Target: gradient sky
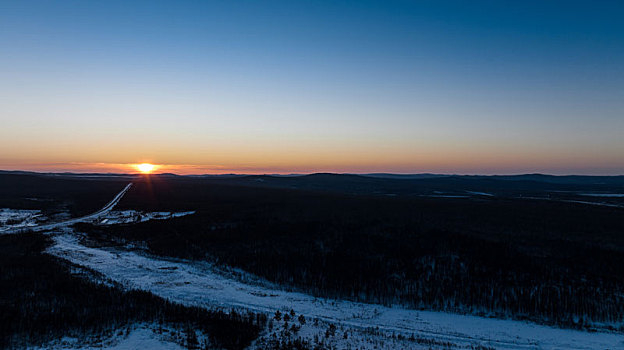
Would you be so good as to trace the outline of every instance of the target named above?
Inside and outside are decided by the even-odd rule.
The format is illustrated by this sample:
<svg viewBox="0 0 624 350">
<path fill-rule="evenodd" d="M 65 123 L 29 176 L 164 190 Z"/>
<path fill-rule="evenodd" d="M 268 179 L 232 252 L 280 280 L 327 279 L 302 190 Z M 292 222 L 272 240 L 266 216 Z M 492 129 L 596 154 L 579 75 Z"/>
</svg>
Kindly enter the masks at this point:
<svg viewBox="0 0 624 350">
<path fill-rule="evenodd" d="M 132 171 L 130 164 L 149 161 L 160 165 L 159 171 L 190 173 L 390 172 L 483 173 L 624 174 L 624 1 L 230 1 L 0 1 L 0 168 L 46 171 Z"/>
</svg>

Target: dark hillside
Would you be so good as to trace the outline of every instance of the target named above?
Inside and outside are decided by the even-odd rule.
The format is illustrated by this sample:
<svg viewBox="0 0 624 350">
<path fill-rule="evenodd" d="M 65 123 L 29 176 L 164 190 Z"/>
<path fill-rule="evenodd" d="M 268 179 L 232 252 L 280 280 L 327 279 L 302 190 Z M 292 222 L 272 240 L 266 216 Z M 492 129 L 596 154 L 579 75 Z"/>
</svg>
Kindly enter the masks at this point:
<svg viewBox="0 0 624 350">
<path fill-rule="evenodd" d="M 182 329 L 191 327 L 207 334 L 215 346 L 231 349 L 242 349 L 256 338 L 265 321 L 264 316 L 250 314 L 246 315 L 186 307 L 171 303 L 147 292 L 137 291 L 127 291 L 97 283 L 71 273 L 72 268 L 63 260 L 41 253 L 48 243 L 46 238 L 41 234 L 0 235 L 0 348 L 22 349 L 27 345 L 44 345 L 48 342 L 65 336 L 95 338 L 112 336 L 113 332 L 138 322 L 164 323 Z"/>
<path fill-rule="evenodd" d="M 273 281 L 305 290 L 318 295 L 389 304 L 400 303 L 411 307 L 505 316 L 578 327 L 597 322 L 617 323 L 624 319 L 624 270 L 619 267 L 624 255 L 624 209 L 547 201 L 491 198 L 465 199 L 373 196 L 218 184 L 210 182 L 151 178 L 149 182 L 138 182 L 120 204 L 122 208 L 148 210 L 198 210 L 195 215 L 168 221 L 98 228 L 85 225 L 78 227 L 103 242 L 113 238 L 146 242 L 152 252 L 163 255 L 212 260 L 239 267 Z"/>
</svg>

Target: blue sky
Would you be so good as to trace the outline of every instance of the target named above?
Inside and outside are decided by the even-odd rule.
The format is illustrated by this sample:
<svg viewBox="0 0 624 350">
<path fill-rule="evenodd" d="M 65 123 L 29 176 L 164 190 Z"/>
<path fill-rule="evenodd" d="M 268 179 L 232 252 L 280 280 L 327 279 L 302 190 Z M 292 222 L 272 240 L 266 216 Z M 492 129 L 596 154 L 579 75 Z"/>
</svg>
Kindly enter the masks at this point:
<svg viewBox="0 0 624 350">
<path fill-rule="evenodd" d="M 148 161 L 186 172 L 374 172 L 514 173 L 527 172 L 605 174 L 624 174 L 624 4 L 614 1 L 469 1 L 149 1 L 82 1 L 64 2 L 0 1 L 0 119 L 5 127 L 0 130 L 0 168 L 90 170 Z"/>
</svg>

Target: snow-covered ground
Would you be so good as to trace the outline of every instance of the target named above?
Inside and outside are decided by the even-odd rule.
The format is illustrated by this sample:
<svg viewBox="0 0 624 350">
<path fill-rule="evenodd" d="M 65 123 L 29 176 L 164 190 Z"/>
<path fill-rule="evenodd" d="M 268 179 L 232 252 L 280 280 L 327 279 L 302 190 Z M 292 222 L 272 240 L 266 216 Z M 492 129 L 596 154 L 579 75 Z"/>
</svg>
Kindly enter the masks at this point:
<svg viewBox="0 0 624 350">
<path fill-rule="evenodd" d="M 92 222 L 101 225 L 108 225 L 126 223 L 132 223 L 143 222 L 151 220 L 161 220 L 174 218 L 194 214 L 196 211 L 174 212 L 141 212 L 133 210 L 127 210 L 123 211 L 111 211 L 102 216 L 99 217 Z"/>
<path fill-rule="evenodd" d="M 139 349 L 162 350 L 178 350 L 187 349 L 184 345 L 187 337 L 182 331 L 166 326 L 151 324 L 136 324 L 129 327 L 116 330 L 113 335 L 105 337 L 92 337 L 89 339 L 83 339 L 71 337 L 65 337 L 59 340 L 55 340 L 42 346 L 33 346 L 28 350 L 58 349 L 73 350 L 99 349 L 118 350 L 134 350 Z M 197 339 L 202 344 L 207 341 L 200 332 L 196 332 Z"/>
<path fill-rule="evenodd" d="M 583 196 L 598 197 L 617 198 L 624 198 L 624 194 L 620 193 L 580 193 L 578 194 Z"/>
<path fill-rule="evenodd" d="M 493 194 L 485 192 L 471 191 L 466 191 L 466 192 L 474 195 L 485 196 L 491 197 L 494 196 Z"/>
<path fill-rule="evenodd" d="M 599 206 L 604 206 L 609 207 L 620 208 L 624 207 L 624 205 L 614 204 L 599 202 L 584 201 L 576 200 L 559 200 L 562 202 L 574 203 L 590 205 Z"/>
<path fill-rule="evenodd" d="M 86 222 L 98 225 L 106 225 L 136 223 L 152 220 L 162 220 L 180 217 L 194 214 L 196 211 L 174 212 L 143 212 L 131 210 L 119 211 L 107 211 L 91 218 L 82 219 L 78 221 L 75 219 L 69 219 L 56 223 L 44 223 L 49 219 L 42 215 L 40 210 L 22 210 L 6 208 L 0 208 L 0 234 L 5 233 L 16 233 L 26 229 L 39 231 L 49 229 L 58 229 L 71 224 L 78 222 Z"/>
<path fill-rule="evenodd" d="M 282 313 L 293 310 L 296 315 L 304 315 L 307 322 L 296 334 L 309 340 L 319 337 L 341 348 L 389 349 L 396 348 L 428 348 L 427 342 L 449 343 L 462 348 L 479 345 L 502 349 L 624 349 L 624 336 L 615 333 L 589 332 L 562 329 L 517 321 L 494 319 L 439 312 L 419 311 L 346 301 L 317 298 L 301 293 L 283 291 L 268 283 L 236 271 L 226 272 L 207 263 L 154 257 L 127 250 L 87 247 L 80 243 L 79 237 L 71 232 L 53 236 L 55 244 L 48 249 L 49 253 L 101 273 L 105 276 L 127 287 L 148 290 L 155 294 L 183 304 L 210 307 L 241 308 L 273 314 L 279 309 Z M 283 321 L 274 320 L 273 332 L 283 328 Z M 408 338 L 413 335 L 421 341 L 399 340 L 393 334 Z M 325 334 L 332 324 L 336 326 L 334 334 L 325 339 Z M 270 332 L 264 336 L 270 338 Z"/>
<path fill-rule="evenodd" d="M 40 210 L 27 210 L 4 208 L 0 208 L 0 232 L 12 230 L 22 229 L 39 225 L 42 221 L 46 220 L 46 217 L 42 215 Z"/>
<path fill-rule="evenodd" d="M 58 222 L 48 223 L 38 223 L 35 225 L 8 228 L 3 231 L 0 231 L 0 233 L 18 233 L 26 229 L 30 231 L 43 231 L 61 229 L 80 222 L 92 222 L 107 214 L 115 207 L 125 194 L 131 187 L 133 183 L 128 183 L 114 198 L 98 211 L 81 217 L 73 218 Z"/>
</svg>

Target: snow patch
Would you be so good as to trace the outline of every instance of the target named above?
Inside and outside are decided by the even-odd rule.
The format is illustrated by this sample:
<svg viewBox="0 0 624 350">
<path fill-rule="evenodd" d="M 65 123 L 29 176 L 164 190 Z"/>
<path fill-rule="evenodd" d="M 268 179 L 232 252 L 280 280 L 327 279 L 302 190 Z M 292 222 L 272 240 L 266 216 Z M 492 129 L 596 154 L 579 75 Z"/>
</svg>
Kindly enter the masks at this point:
<svg viewBox="0 0 624 350">
<path fill-rule="evenodd" d="M 584 196 L 598 197 L 617 198 L 624 198 L 624 194 L 618 193 L 579 193 L 579 195 Z"/>
<path fill-rule="evenodd" d="M 273 315 L 278 309 L 283 313 L 291 310 L 309 320 L 318 320 L 318 326 L 302 327 L 298 336 L 313 337 L 319 333 L 323 334 L 333 323 L 338 329 L 333 337 L 343 337 L 345 330 L 348 334 L 347 340 L 340 340 L 340 346 L 351 345 L 366 349 L 381 348 L 380 343 L 391 344 L 397 334 L 406 339 L 412 335 L 438 342 L 447 342 L 462 347 L 480 345 L 503 349 L 624 349 L 624 338 L 621 334 L 602 332 L 588 332 L 557 328 L 517 321 L 486 318 L 442 312 L 422 311 L 314 297 L 303 293 L 289 292 L 268 287 L 269 283 L 249 284 L 224 273 L 209 263 L 153 257 L 118 249 L 85 247 L 74 234 L 64 234 L 53 237 L 55 244 L 46 251 L 51 254 L 96 271 L 128 288 L 142 289 L 179 303 L 203 307 L 241 308 Z"/>
<path fill-rule="evenodd" d="M 36 226 L 47 218 L 41 214 L 41 210 L 28 210 L 4 208 L 0 208 L 0 232 Z"/>
<path fill-rule="evenodd" d="M 494 196 L 493 194 L 485 192 L 471 191 L 466 191 L 466 192 L 474 195 L 487 196 L 491 197 Z"/>
<path fill-rule="evenodd" d="M 95 340 L 98 337 L 91 337 L 88 339 L 83 339 L 71 337 L 65 337 L 59 340 L 53 341 L 42 347 L 29 347 L 33 350 L 54 349 L 80 350 L 87 349 L 130 350 L 141 349 L 164 350 L 188 349 L 183 345 L 185 340 L 184 334 L 174 328 L 160 326 L 152 324 L 137 324 L 127 328 L 121 328 L 115 331 L 114 335 Z M 200 342 L 207 342 L 207 339 L 200 333 L 196 333 Z"/>
<path fill-rule="evenodd" d="M 180 217 L 194 214 L 196 211 L 172 212 L 143 212 L 132 210 L 126 210 L 122 211 L 110 211 L 94 220 L 93 223 L 100 225 L 105 225 L 122 224 L 143 222 L 151 220 L 162 220 Z"/>
</svg>

